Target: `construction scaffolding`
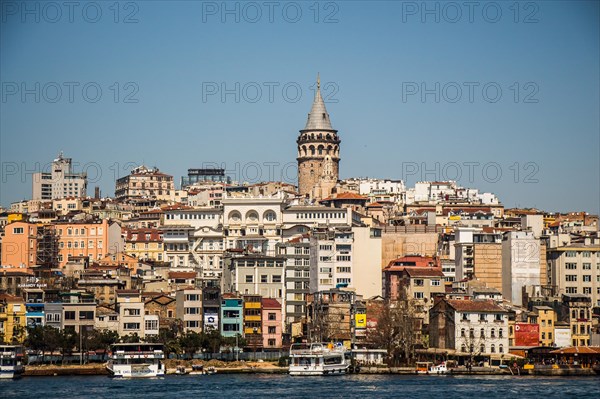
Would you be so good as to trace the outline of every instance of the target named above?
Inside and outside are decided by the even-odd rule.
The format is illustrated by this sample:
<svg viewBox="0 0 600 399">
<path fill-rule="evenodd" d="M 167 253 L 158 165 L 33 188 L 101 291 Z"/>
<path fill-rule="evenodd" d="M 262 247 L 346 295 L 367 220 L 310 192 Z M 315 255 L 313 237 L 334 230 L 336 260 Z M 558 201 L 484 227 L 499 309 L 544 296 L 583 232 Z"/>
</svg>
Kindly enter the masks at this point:
<svg viewBox="0 0 600 399">
<path fill-rule="evenodd" d="M 49 270 L 58 267 L 58 254 L 59 250 L 58 241 L 58 237 L 55 230 L 52 226 L 43 225 L 38 227 L 37 244 L 36 264 L 40 266 L 40 268 Z"/>
</svg>

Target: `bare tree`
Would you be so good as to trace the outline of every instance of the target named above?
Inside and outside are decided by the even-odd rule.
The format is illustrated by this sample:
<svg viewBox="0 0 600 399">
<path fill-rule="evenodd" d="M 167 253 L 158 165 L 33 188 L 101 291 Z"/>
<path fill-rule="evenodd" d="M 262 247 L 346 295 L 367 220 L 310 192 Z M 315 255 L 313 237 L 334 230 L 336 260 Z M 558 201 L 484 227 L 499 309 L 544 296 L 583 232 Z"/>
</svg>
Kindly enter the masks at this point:
<svg viewBox="0 0 600 399">
<path fill-rule="evenodd" d="M 419 333 L 420 323 L 417 315 L 418 311 L 416 300 L 408 298 L 404 290 L 401 290 L 402 293 L 398 299 L 391 301 L 384 302 L 378 315 L 377 328 L 367 330 L 367 340 L 377 347 L 388 350 L 388 364 L 394 364 L 398 363 L 411 364 L 414 359 L 414 349 L 417 342 L 417 337 Z"/>
</svg>

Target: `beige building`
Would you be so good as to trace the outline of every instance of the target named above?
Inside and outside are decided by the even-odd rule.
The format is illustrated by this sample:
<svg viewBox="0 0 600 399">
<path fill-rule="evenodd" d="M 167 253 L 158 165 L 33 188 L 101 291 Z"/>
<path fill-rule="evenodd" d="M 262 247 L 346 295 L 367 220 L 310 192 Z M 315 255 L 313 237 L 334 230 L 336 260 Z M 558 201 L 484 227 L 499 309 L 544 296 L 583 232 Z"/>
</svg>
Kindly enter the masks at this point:
<svg viewBox="0 0 600 399">
<path fill-rule="evenodd" d="M 416 254 L 426 256 L 434 256 L 437 254 L 438 242 L 438 234 L 434 232 L 412 233 L 401 231 L 392 230 L 385 228 L 382 233 L 382 267 L 388 265 L 390 261 L 404 256 Z"/>
<path fill-rule="evenodd" d="M 352 276 L 353 282 L 352 286 L 356 289 L 357 294 L 361 295 L 365 298 L 369 298 L 383 294 L 382 293 L 381 263 L 382 245 L 381 229 L 373 227 L 352 227 L 354 239 L 352 255 Z"/>
<path fill-rule="evenodd" d="M 51 171 L 34 173 L 32 177 L 32 200 L 42 200 L 57 199 L 69 197 L 85 197 L 87 190 L 87 177 L 86 173 L 74 173 L 72 167 L 72 158 L 64 158 L 62 153 L 52 162 Z"/>
<path fill-rule="evenodd" d="M 548 269 L 549 285 L 556 287 L 558 294 L 582 294 L 591 298 L 593 306 L 600 306 L 600 244 L 574 244 L 547 249 L 547 263 Z"/>
<path fill-rule="evenodd" d="M 125 240 L 125 252 L 129 255 L 136 257 L 138 259 L 159 261 L 163 261 L 164 252 L 163 243 L 163 232 L 156 229 L 137 229 L 128 231 Z"/>
<path fill-rule="evenodd" d="M 130 174 L 124 177 L 119 178 L 116 183 L 115 196 L 117 200 L 126 200 L 136 198 L 151 198 L 161 200 L 173 200 L 175 192 L 173 178 L 173 176 L 160 172 L 158 168 L 148 168 L 142 165 L 132 170 Z"/>
<path fill-rule="evenodd" d="M 199 333 L 202 331 L 202 289 L 190 288 L 192 289 L 183 289 L 176 292 L 176 316 L 178 319 L 183 321 L 183 325 L 184 331 L 191 331 Z"/>
</svg>

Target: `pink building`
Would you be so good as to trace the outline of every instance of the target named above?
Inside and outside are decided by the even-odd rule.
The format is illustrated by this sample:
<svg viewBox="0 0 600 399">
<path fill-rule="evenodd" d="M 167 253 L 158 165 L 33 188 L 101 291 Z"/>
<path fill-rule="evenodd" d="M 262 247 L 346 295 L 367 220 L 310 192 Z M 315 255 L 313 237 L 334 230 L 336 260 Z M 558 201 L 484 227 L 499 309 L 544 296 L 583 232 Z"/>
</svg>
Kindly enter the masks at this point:
<svg viewBox="0 0 600 399">
<path fill-rule="evenodd" d="M 37 264 L 37 242 L 38 229 L 37 224 L 18 221 L 9 224 L 5 226 L 5 232 L 1 244 L 1 264 L 5 266 L 19 267 L 23 266 L 27 267 L 32 266 Z"/>
<path fill-rule="evenodd" d="M 264 350 L 277 350 L 282 348 L 282 308 L 280 303 L 276 299 L 268 298 L 262 298 L 262 326 L 263 346 Z"/>
</svg>

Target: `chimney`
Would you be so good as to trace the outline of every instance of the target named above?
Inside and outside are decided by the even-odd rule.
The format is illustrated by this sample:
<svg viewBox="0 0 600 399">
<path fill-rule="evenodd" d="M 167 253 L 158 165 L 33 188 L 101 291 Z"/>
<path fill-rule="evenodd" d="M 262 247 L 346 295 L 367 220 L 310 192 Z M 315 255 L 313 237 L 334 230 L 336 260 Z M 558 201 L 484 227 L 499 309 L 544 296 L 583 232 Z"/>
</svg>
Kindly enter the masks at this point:
<svg viewBox="0 0 600 399">
<path fill-rule="evenodd" d="M 94 194 L 94 198 L 96 199 L 100 199 L 100 188 L 99 186 L 95 186 Z"/>
</svg>

